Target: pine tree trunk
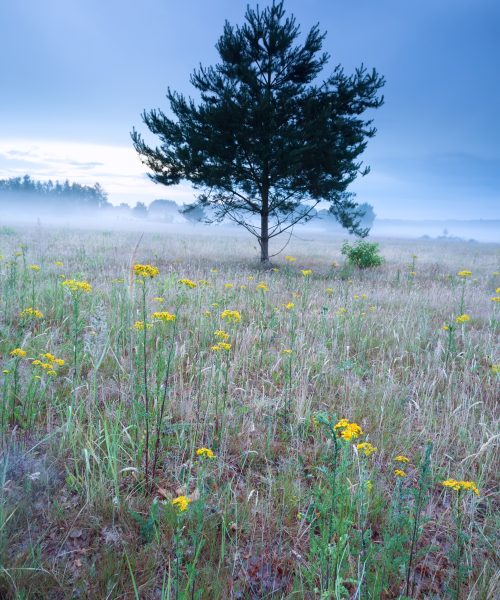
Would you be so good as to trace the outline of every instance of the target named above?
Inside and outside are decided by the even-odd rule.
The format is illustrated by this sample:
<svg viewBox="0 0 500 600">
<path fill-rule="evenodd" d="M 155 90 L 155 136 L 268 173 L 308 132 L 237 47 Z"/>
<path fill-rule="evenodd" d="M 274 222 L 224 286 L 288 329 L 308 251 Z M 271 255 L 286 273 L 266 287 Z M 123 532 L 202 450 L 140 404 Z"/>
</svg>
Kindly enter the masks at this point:
<svg viewBox="0 0 500 600">
<path fill-rule="evenodd" d="M 267 213 L 261 212 L 261 235 L 259 239 L 260 243 L 261 253 L 261 262 L 263 263 L 269 261 L 269 245 L 268 222 L 268 217 Z"/>
</svg>

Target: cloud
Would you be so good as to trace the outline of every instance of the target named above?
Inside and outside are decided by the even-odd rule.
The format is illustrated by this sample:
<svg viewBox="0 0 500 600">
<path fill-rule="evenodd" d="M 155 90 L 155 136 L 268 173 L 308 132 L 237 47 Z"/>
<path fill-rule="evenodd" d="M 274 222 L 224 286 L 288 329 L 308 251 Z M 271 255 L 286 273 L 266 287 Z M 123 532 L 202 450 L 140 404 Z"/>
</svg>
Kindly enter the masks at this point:
<svg viewBox="0 0 500 600">
<path fill-rule="evenodd" d="M 5 139 L 0 141 L 0 179 L 21 176 L 28 174 L 39 180 L 68 180 L 89 185 L 99 182 L 108 193 L 110 201 L 115 204 L 122 202 L 133 204 L 139 201 L 148 203 L 157 198 L 166 198 L 174 200 L 180 204 L 193 201 L 193 191 L 189 185 L 180 185 L 167 188 L 153 183 L 147 176 L 146 171 L 133 148 L 126 146 L 70 142 L 55 140 Z"/>
</svg>

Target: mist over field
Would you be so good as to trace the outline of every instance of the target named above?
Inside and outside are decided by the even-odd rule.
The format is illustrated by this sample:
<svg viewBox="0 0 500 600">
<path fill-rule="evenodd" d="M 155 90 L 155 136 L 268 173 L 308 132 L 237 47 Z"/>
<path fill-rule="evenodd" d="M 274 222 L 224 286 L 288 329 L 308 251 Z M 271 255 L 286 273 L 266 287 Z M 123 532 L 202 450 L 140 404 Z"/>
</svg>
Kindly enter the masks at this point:
<svg viewBox="0 0 500 600">
<path fill-rule="evenodd" d="M 177 210 L 171 214 L 168 220 L 151 217 L 132 217 L 130 211 L 111 206 L 96 210 L 79 207 L 69 210 L 62 205 L 59 208 L 26 203 L 19 200 L 11 201 L 7 198 L 0 201 L 0 226 L 33 225 L 50 228 L 55 227 L 75 229 L 84 229 L 167 233 L 170 234 L 191 232 L 202 235 L 249 235 L 233 224 L 228 222 L 218 223 L 190 222 Z M 487 219 L 469 220 L 422 220 L 380 219 L 376 218 L 369 234 L 374 238 L 386 238 L 414 239 L 439 238 L 444 241 L 472 241 L 492 243 L 500 243 L 500 220 Z M 331 235 L 335 238 L 350 237 L 339 225 L 320 218 L 314 218 L 306 224 L 300 223 L 294 228 L 294 234 L 298 236 Z"/>
</svg>

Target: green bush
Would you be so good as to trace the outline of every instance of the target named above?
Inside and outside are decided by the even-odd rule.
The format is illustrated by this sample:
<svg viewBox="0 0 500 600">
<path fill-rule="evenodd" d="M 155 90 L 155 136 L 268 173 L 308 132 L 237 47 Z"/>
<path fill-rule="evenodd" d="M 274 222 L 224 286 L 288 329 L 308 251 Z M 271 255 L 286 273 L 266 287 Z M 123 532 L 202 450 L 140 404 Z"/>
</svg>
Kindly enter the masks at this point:
<svg viewBox="0 0 500 600">
<path fill-rule="evenodd" d="M 346 256 L 349 264 L 354 265 L 362 269 L 380 266 L 384 261 L 383 257 L 379 255 L 379 244 L 360 240 L 351 246 L 345 241 L 342 247 L 341 253 Z"/>
</svg>

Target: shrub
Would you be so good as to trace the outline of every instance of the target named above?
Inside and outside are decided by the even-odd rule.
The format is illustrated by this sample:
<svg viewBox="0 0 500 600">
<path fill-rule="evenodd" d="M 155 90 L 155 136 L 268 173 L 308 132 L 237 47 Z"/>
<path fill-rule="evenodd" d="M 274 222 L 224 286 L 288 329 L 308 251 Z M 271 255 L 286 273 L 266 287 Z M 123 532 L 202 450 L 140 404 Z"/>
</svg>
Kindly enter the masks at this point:
<svg viewBox="0 0 500 600">
<path fill-rule="evenodd" d="M 363 269 L 380 266 L 384 261 L 383 257 L 379 255 L 379 244 L 360 240 L 351 246 L 345 241 L 342 247 L 341 253 L 346 256 L 349 263 Z"/>
</svg>

